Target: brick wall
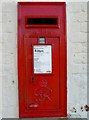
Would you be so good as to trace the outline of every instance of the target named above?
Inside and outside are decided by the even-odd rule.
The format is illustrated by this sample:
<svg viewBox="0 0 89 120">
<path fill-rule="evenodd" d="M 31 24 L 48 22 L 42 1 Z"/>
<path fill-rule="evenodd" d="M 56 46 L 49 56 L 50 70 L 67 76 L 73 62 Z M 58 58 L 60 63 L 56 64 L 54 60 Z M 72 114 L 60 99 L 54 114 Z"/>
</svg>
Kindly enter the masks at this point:
<svg viewBox="0 0 89 120">
<path fill-rule="evenodd" d="M 68 26 L 67 35 L 67 45 L 68 53 L 67 51 L 68 57 L 68 80 L 67 78 L 68 82 L 68 110 L 69 116 L 80 117 L 86 117 L 87 114 L 86 111 L 81 109 L 83 107 L 87 104 L 87 3 L 81 2 L 69 2 L 71 3 L 67 3 L 67 28 Z"/>
<path fill-rule="evenodd" d="M 2 96 L 3 102 L 3 107 L 2 116 L 5 117 L 18 117 L 18 86 L 17 82 L 18 84 L 17 73 L 17 6 L 15 1 L 13 0 L 5 0 L 4 2 L 3 0 L 2 7 L 3 8 L 2 11 L 3 15 L 2 16 L 2 21 L 3 29 L 2 27 L 3 35 L 2 47 L 3 55 L 3 79 L 2 84 L 3 90 L 2 88 L 3 98 Z"/>
<path fill-rule="evenodd" d="M 67 4 L 67 72 L 68 70 L 67 77 L 67 92 L 68 102 L 67 100 L 68 106 L 68 117 L 80 117 L 82 118 L 87 117 L 87 113 L 84 108 L 84 107 L 87 103 L 87 31 L 87 3 L 85 2 L 73 2 L 75 3 L 69 2 Z M 17 69 L 17 5 L 15 1 L 16 0 L 3 0 L 2 7 L 3 7 L 2 12 L 3 13 L 2 18 L 3 30 L 2 28 L 3 34 L 3 39 L 1 43 L 0 41 L 0 46 L 2 42 L 3 60 L 3 83 L 2 87 L 3 87 L 2 91 L 3 95 L 3 117 L 9 117 L 7 118 L 14 117 L 18 117 L 18 88 Z M 82 109 L 80 108 L 83 107 Z M 1 24 L 1 20 L 0 22 Z"/>
<path fill-rule="evenodd" d="M 2 95 L 2 27 L 0 27 L 0 96 L 3 96 Z M 2 26 L 2 13 L 1 8 L 2 10 L 1 6 L 2 8 L 1 4 L 1 0 L 0 2 L 0 26 Z M 0 118 L 1 120 L 2 108 L 2 98 L 0 97 Z"/>
</svg>

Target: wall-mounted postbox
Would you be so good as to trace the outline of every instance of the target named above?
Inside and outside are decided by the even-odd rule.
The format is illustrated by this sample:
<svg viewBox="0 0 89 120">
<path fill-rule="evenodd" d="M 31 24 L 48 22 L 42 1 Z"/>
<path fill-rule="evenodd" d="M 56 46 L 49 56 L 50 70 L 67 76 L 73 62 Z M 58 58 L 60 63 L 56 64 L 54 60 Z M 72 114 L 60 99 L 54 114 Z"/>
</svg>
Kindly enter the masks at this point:
<svg viewBox="0 0 89 120">
<path fill-rule="evenodd" d="M 66 86 L 66 67 L 66 15 L 66 6 L 64 2 L 19 2 L 18 5 L 18 70 L 19 92 L 19 117 L 22 118 L 43 117 L 66 117 L 67 113 L 67 100 L 66 93 L 67 95 Z"/>
</svg>

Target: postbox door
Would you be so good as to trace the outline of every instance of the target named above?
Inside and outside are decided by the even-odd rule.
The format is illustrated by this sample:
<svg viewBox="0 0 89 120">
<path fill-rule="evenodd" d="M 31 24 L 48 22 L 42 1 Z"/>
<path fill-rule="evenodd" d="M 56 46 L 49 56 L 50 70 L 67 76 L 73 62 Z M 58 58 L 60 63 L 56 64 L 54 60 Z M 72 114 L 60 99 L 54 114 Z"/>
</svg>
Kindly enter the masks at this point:
<svg viewBox="0 0 89 120">
<path fill-rule="evenodd" d="M 66 4 L 63 2 L 32 2 L 20 2 L 18 5 L 18 58 L 18 71 L 19 93 L 19 117 L 22 118 L 52 117 L 66 117 L 67 115 L 67 78 L 66 49 Z"/>
<path fill-rule="evenodd" d="M 26 81 L 25 79 L 26 94 L 25 92 L 26 103 L 25 103 L 27 108 L 26 109 L 33 114 L 34 117 L 34 113 L 35 111 L 38 115 L 40 110 L 43 114 L 48 114 L 47 111 L 50 112 L 54 111 L 59 112 L 61 107 L 61 98 L 60 84 L 61 86 L 60 79 L 60 39 L 58 38 L 46 38 L 45 42 L 47 43 L 43 44 L 38 44 L 39 40 L 38 38 L 29 38 L 24 40 L 25 44 L 25 55 L 26 63 Z M 37 67 L 36 67 L 38 71 L 36 73 L 34 70 L 35 66 L 34 65 L 34 60 L 35 61 L 39 62 L 35 64 L 37 64 Z M 40 64 L 45 64 L 43 69 L 44 71 L 39 70 Z M 46 57 L 48 53 L 48 58 L 45 58 L 44 57 L 44 53 L 39 53 L 40 52 L 45 52 L 46 56 L 45 57 Z M 34 53 L 34 48 L 37 48 L 38 51 L 35 52 L 39 52 L 37 53 L 38 54 Z M 46 72 L 45 71 L 45 66 L 46 68 L 46 69 L 52 69 Z M 42 58 L 43 55 L 43 58 L 42 60 L 38 60 Z M 48 68 L 46 66 L 47 64 L 48 66 Z M 43 51 L 40 50 L 42 49 Z M 36 54 L 35 56 L 33 55 Z M 45 51 L 46 49 L 46 53 Z M 34 59 L 38 59 L 36 60 Z M 42 61 L 40 62 L 38 61 Z M 47 60 L 48 59 L 48 62 Z"/>
</svg>

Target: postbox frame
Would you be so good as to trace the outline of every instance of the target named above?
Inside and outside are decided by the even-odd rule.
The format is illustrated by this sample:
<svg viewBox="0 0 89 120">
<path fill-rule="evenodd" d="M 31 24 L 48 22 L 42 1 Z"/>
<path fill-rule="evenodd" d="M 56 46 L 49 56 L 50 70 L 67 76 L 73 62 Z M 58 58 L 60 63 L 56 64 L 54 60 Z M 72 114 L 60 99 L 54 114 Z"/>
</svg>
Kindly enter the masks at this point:
<svg viewBox="0 0 89 120">
<path fill-rule="evenodd" d="M 29 118 L 29 114 L 25 115 L 25 113 L 23 113 L 24 105 L 25 105 L 24 102 L 24 94 L 23 96 L 24 90 L 23 91 L 24 83 L 24 79 L 22 78 L 25 78 L 25 69 L 24 71 L 25 64 L 24 55 L 23 57 L 24 49 L 24 41 L 21 40 L 25 38 L 21 35 L 22 30 L 23 31 L 20 27 L 21 25 L 20 23 L 21 15 L 20 13 L 22 8 L 21 7 L 21 6 L 29 4 L 30 5 L 49 5 L 47 4 L 54 5 L 61 5 L 66 6 L 65 2 L 18 2 L 18 81 L 19 87 L 18 85 L 19 95 L 19 117 L 22 118 Z M 65 37 L 64 35 L 63 39 L 61 35 L 60 38 L 61 39 L 65 40 L 63 41 L 60 49 L 65 51 L 64 52 L 63 54 L 65 55 L 61 58 L 60 56 L 60 61 L 62 61 L 64 57 L 65 65 L 61 66 L 63 65 L 60 65 L 60 69 L 63 71 L 60 73 L 65 74 L 65 79 L 62 81 L 65 82 L 61 84 L 65 86 L 64 89 L 64 90 L 62 89 L 62 85 L 60 89 L 63 90 L 63 92 L 65 91 L 61 97 L 65 99 L 66 100 L 63 100 L 62 108 L 61 111 L 63 111 L 56 114 L 55 112 L 55 115 L 51 114 L 51 117 L 66 117 L 67 115 L 67 50 L 66 45 L 67 47 L 66 38 L 66 14 L 64 11 L 64 23 L 65 23 L 64 27 L 64 31 Z M 38 116 L 39 115 L 33 116 L 33 118 L 36 117 L 41 117 L 45 116 L 45 114 L 43 115 L 41 114 Z M 48 28 L 53 27 L 59 27 L 55 25 L 56 26 L 52 25 L 54 26 L 47 25 L 46 27 Z M 28 28 L 30 27 L 38 27 L 38 25 L 36 26 L 36 25 L 34 26 L 27 26 Z M 38 37 L 37 35 L 33 36 L 35 35 L 32 36 L 33 38 Z M 60 34 L 62 35 L 62 30 L 60 30 Z M 40 27 L 44 27 L 46 26 L 40 25 Z M 50 117 L 50 116 L 46 114 L 46 117 Z M 49 37 L 49 35 L 46 35 L 46 37 Z M 50 16 L 46 16 L 44 17 L 48 17 Z M 66 8 L 67 7 L 63 8 L 66 9 Z M 60 43 L 61 45 L 61 40 Z M 35 17 L 37 17 L 36 15 Z"/>
</svg>

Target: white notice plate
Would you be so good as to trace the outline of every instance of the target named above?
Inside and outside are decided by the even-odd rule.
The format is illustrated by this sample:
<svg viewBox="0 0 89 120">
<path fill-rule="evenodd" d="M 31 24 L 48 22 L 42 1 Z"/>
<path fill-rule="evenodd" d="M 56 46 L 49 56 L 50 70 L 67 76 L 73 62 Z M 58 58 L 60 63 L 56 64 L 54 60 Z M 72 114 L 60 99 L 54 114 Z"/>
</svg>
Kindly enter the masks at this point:
<svg viewBox="0 0 89 120">
<path fill-rule="evenodd" d="M 33 46 L 33 50 L 34 60 L 33 58 L 34 62 L 34 74 L 51 74 L 52 72 L 52 46 L 50 45 L 35 45 Z"/>
</svg>

